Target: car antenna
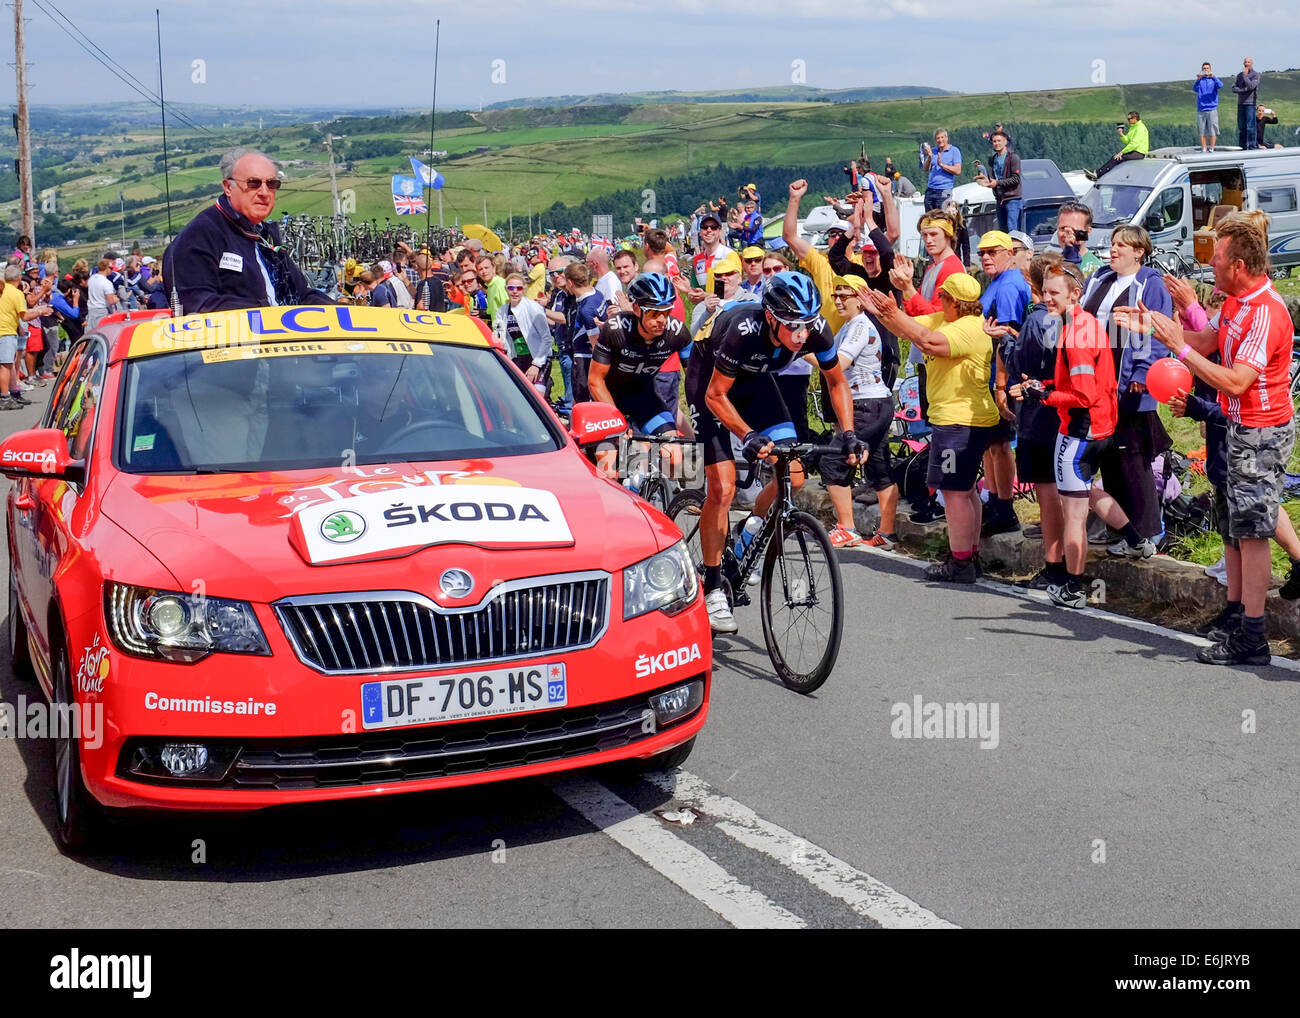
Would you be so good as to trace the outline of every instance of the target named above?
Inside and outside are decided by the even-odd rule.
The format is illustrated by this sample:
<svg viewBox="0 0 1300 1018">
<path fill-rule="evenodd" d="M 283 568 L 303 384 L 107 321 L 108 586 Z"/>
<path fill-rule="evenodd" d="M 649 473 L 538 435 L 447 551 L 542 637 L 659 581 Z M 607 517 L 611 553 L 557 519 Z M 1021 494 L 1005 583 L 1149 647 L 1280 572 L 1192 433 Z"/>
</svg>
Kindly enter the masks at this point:
<svg viewBox="0 0 1300 1018">
<path fill-rule="evenodd" d="M 165 105 L 165 96 L 163 88 L 163 67 L 161 43 L 160 10 L 155 8 L 157 48 L 158 59 L 160 115 L 161 121 L 167 219 L 167 240 L 169 246 L 173 238 L 169 173 L 169 164 L 166 134 Z M 182 311 L 176 286 L 172 282 L 170 303 L 172 314 L 177 317 L 181 317 Z M 164 277 L 164 285 L 171 281 Z"/>
</svg>

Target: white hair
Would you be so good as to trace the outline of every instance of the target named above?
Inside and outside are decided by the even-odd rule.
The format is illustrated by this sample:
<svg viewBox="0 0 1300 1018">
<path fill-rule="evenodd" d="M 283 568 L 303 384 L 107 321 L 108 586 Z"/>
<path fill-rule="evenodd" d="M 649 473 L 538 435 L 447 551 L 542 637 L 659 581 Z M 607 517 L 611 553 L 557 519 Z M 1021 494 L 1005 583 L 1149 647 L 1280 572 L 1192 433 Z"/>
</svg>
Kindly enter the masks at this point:
<svg viewBox="0 0 1300 1018">
<path fill-rule="evenodd" d="M 219 166 L 222 179 L 232 179 L 236 164 L 245 156 L 252 155 L 265 159 L 272 163 L 278 176 L 282 169 L 282 164 L 277 160 L 270 157 L 259 151 L 240 147 L 235 147 L 222 155 Z"/>
</svg>

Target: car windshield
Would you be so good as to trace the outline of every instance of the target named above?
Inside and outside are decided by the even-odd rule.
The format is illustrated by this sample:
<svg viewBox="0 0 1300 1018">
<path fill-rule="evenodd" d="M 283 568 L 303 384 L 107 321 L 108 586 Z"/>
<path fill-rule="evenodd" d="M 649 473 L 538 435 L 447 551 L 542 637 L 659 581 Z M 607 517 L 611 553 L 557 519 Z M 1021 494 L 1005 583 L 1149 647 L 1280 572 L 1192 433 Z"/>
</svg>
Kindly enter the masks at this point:
<svg viewBox="0 0 1300 1018">
<path fill-rule="evenodd" d="M 1116 185 L 1106 184 L 1097 184 L 1086 193 L 1083 200 L 1092 211 L 1094 228 L 1108 227 L 1131 221 L 1153 189 L 1123 184 Z"/>
<path fill-rule="evenodd" d="M 1024 231 L 1034 237 L 1055 235 L 1057 226 L 1057 218 L 1058 208 L 1053 206 L 1028 207 L 1024 211 Z"/>
<path fill-rule="evenodd" d="M 487 349 L 417 343 L 365 343 L 377 352 L 357 352 L 358 343 L 318 343 L 330 352 L 298 352 L 288 347 L 260 347 L 252 357 L 248 347 L 189 351 L 128 361 L 116 450 L 121 470 L 139 473 L 244 472 L 392 462 L 428 461 L 533 454 L 559 448 L 563 440 L 498 356 Z"/>
</svg>

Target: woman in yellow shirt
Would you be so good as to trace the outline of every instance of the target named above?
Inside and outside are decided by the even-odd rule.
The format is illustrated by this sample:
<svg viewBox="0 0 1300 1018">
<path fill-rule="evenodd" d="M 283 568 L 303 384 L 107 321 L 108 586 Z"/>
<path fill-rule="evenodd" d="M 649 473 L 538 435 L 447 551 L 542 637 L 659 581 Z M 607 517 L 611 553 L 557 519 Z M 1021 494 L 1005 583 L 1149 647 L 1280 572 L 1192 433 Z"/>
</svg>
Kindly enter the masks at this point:
<svg viewBox="0 0 1300 1018">
<path fill-rule="evenodd" d="M 978 550 L 982 505 L 975 487 L 979 466 L 1000 418 L 989 387 L 993 351 L 991 341 L 984 332 L 979 283 L 967 273 L 953 273 L 939 286 L 941 312 L 911 318 L 899 308 L 892 296 L 872 291 L 861 291 L 883 326 L 925 354 L 927 395 L 932 433 L 927 478 L 928 487 L 943 491 L 951 558 L 926 569 L 927 579 L 970 584 L 976 580 L 975 556 Z"/>
</svg>

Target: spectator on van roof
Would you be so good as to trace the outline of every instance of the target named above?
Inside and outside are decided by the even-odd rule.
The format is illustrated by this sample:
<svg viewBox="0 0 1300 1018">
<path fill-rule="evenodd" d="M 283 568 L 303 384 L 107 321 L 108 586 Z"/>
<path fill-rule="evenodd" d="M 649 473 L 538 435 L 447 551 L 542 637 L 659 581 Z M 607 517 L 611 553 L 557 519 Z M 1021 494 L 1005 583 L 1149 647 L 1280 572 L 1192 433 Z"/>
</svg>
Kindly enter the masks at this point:
<svg viewBox="0 0 1300 1018">
<path fill-rule="evenodd" d="M 1123 161 L 1143 159 L 1149 151 L 1149 135 L 1147 127 L 1141 120 L 1138 111 L 1130 111 L 1127 115 L 1128 126 L 1127 130 L 1121 125 L 1116 125 L 1124 144 L 1120 151 L 1111 159 L 1095 172 L 1085 171 L 1088 178 L 1095 181 Z"/>
<path fill-rule="evenodd" d="M 1232 88 L 1238 99 L 1238 144 L 1244 150 L 1254 149 L 1257 144 L 1257 126 L 1256 121 L 1257 91 L 1260 81 L 1260 73 L 1254 70 L 1253 58 L 1247 57 L 1243 60 L 1243 70 L 1237 74 Z"/>
<path fill-rule="evenodd" d="M 1197 115 L 1201 148 L 1203 152 L 1213 151 L 1219 134 L 1218 107 L 1220 90 L 1224 87 L 1222 81 L 1213 74 L 1210 62 L 1206 61 L 1202 65 L 1193 87 L 1197 100 Z"/>
</svg>

